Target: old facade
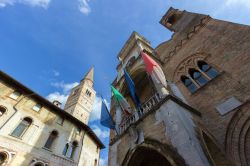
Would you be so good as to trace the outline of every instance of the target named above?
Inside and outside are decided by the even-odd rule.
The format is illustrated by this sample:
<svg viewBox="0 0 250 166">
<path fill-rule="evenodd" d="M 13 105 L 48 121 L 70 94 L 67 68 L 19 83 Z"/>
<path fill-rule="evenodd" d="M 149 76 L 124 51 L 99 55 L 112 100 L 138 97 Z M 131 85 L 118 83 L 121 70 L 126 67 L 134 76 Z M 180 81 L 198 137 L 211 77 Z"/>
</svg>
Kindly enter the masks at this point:
<svg viewBox="0 0 250 166">
<path fill-rule="evenodd" d="M 60 108 L 60 104 L 57 100 L 52 103 L 48 101 L 3 72 L 0 72 L 0 165 L 13 166 L 97 166 L 99 162 L 99 154 L 104 145 L 87 125 L 89 113 L 91 112 L 92 107 L 95 96 L 95 92 L 93 88 L 93 69 L 91 69 L 78 86 L 72 90 L 67 102 L 66 106 L 70 106 L 72 111 L 64 110 Z M 82 103 L 84 103 L 81 107 L 77 106 Z"/>
<path fill-rule="evenodd" d="M 141 110 L 135 110 L 132 116 L 128 117 L 124 115 L 121 123 L 117 125 L 118 135 L 112 130 L 110 134 L 109 161 L 109 166 L 122 165 L 126 166 L 143 165 L 190 165 L 194 166 L 211 165 L 225 166 L 230 165 L 245 166 L 250 165 L 250 106 L 249 102 L 250 92 L 250 60 L 249 55 L 250 47 L 250 30 L 249 26 L 214 19 L 207 15 L 193 13 L 170 8 L 159 22 L 174 34 L 171 39 L 158 45 L 156 48 L 152 48 L 147 40 L 134 31 L 118 55 L 120 62 L 117 67 L 118 75 L 112 84 L 124 95 L 131 105 L 135 108 L 125 82 L 122 69 L 126 67 L 135 84 L 139 98 L 143 104 Z M 167 79 L 169 95 L 162 99 L 156 93 L 155 88 L 147 74 L 140 53 L 141 51 L 145 52 L 161 65 Z M 111 108 L 111 115 L 116 119 L 117 104 L 112 97 Z"/>
</svg>

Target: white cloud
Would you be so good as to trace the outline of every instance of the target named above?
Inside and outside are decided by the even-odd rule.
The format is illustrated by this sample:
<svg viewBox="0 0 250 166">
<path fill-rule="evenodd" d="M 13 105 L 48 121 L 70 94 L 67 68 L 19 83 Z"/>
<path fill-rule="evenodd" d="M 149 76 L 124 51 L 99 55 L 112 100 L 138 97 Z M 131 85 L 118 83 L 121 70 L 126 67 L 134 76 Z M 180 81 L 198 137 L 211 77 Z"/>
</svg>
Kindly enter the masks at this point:
<svg viewBox="0 0 250 166">
<path fill-rule="evenodd" d="M 61 93 L 57 91 L 51 93 L 46 97 L 49 101 L 54 102 L 52 101 L 57 100 L 62 103 L 62 108 L 63 108 L 66 102 L 69 95 L 70 90 L 76 86 L 80 84 L 76 82 L 72 83 L 64 83 L 64 81 L 59 82 L 51 83 L 51 85 L 57 88 L 62 89 L 62 93 Z"/>
<path fill-rule="evenodd" d="M 49 101 L 54 102 L 52 101 L 56 100 L 62 103 L 62 108 L 63 108 L 67 100 L 68 96 L 69 95 L 58 93 L 60 92 L 54 92 L 52 93 L 51 93 L 46 97 Z"/>
<path fill-rule="evenodd" d="M 51 85 L 57 88 L 62 88 L 62 89 L 64 93 L 68 93 L 70 90 L 80 84 L 78 82 L 70 83 L 64 83 L 64 81 L 62 81 L 60 82 L 51 83 Z"/>
<path fill-rule="evenodd" d="M 0 0 L 0 7 L 6 7 L 8 5 L 13 5 L 17 3 L 22 4 L 28 5 L 34 7 L 40 7 L 47 8 L 51 0 Z"/>
<path fill-rule="evenodd" d="M 91 127 L 94 132 L 100 139 L 104 139 L 109 137 L 109 131 L 107 130 L 102 130 L 96 125 L 95 125 L 91 126 Z"/>
<path fill-rule="evenodd" d="M 97 96 L 94 102 L 92 112 L 91 112 L 89 121 L 91 122 L 92 121 L 99 120 L 101 115 L 101 108 L 102 100 L 101 98 Z"/>
<path fill-rule="evenodd" d="M 96 98 L 94 102 L 92 111 L 90 115 L 90 119 L 89 120 L 90 122 L 95 121 L 100 119 L 101 114 L 102 98 L 97 96 L 96 97 Z M 110 108 L 110 102 L 109 104 L 105 98 L 104 100 L 105 104 L 106 102 L 107 108 Z"/>
<path fill-rule="evenodd" d="M 100 158 L 99 162 L 99 166 L 106 166 L 107 164 L 106 165 L 107 161 L 107 158 Z"/>
<path fill-rule="evenodd" d="M 250 1 L 248 0 L 226 0 L 225 2 L 226 6 L 232 6 L 239 5 L 244 6 L 248 8 L 250 8 Z"/>
<path fill-rule="evenodd" d="M 6 7 L 8 5 L 22 4 L 27 5 L 33 7 L 41 7 L 46 9 L 47 7 L 48 9 L 49 3 L 52 1 L 50 0 L 0 0 L 0 8 Z M 91 7 L 90 9 L 89 2 L 91 0 L 78 0 L 79 2 L 79 6 L 78 4 L 80 12 L 86 15 L 88 15 L 91 11 Z"/>
<path fill-rule="evenodd" d="M 91 0 L 79 0 L 79 9 L 81 13 L 82 11 L 82 13 L 87 15 L 91 12 L 91 8 L 89 6 L 89 1 Z"/>
<path fill-rule="evenodd" d="M 54 76 L 57 77 L 60 75 L 60 72 L 56 70 L 52 70 Z"/>
</svg>

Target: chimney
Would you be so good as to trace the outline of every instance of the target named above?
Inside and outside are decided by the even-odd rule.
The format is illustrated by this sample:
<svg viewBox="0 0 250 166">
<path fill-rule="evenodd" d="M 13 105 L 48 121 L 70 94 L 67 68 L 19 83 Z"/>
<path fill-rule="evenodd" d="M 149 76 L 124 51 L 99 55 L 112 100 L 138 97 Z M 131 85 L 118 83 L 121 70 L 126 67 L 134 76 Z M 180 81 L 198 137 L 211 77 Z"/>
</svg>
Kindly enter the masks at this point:
<svg viewBox="0 0 250 166">
<path fill-rule="evenodd" d="M 53 103 L 54 105 L 60 108 L 61 108 L 62 102 L 61 104 L 58 100 L 54 100 Z"/>
</svg>

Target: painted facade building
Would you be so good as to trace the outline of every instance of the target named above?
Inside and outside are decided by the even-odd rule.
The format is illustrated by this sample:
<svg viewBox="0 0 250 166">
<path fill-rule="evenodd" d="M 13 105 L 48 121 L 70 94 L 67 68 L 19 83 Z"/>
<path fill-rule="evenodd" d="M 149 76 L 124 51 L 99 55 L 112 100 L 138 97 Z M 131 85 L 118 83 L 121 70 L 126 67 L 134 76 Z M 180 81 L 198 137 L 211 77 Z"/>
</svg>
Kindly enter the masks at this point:
<svg viewBox="0 0 250 166">
<path fill-rule="evenodd" d="M 182 166 L 186 165 L 199 166 L 215 165 L 220 166 L 246 166 L 250 165 L 250 82 L 250 46 L 250 30 L 249 26 L 214 19 L 209 16 L 170 8 L 159 22 L 173 33 L 172 38 L 160 44 L 156 48 L 152 48 L 149 41 L 134 31 L 118 55 L 120 62 L 117 67 L 118 74 L 113 84 L 127 99 L 134 111 L 131 116 L 122 115 L 122 120 L 117 121 L 117 112 L 120 107 L 112 96 L 111 100 L 111 114 L 116 122 L 117 134 L 114 130 L 110 132 L 109 166 L 140 166 L 161 165 Z M 156 88 L 146 71 L 141 55 L 142 51 L 152 57 L 162 68 L 168 83 L 167 89 L 170 93 L 162 98 L 156 92 Z M 129 92 L 123 73 L 123 67 L 127 70 L 134 82 L 137 90 L 137 94 L 142 104 L 142 109 L 136 109 Z"/>
<path fill-rule="evenodd" d="M 0 74 L 0 165 L 7 166 L 97 166 L 99 162 L 99 157 L 100 149 L 104 148 L 103 144 L 88 126 L 88 119 L 95 97 L 95 92 L 93 88 L 93 67 L 80 83 L 79 85 L 72 90 L 69 98 L 68 98 L 65 110 L 61 108 L 61 103 L 57 101 L 51 103 L 13 78 L 1 71 Z M 71 111 L 66 108 L 72 108 Z"/>
</svg>

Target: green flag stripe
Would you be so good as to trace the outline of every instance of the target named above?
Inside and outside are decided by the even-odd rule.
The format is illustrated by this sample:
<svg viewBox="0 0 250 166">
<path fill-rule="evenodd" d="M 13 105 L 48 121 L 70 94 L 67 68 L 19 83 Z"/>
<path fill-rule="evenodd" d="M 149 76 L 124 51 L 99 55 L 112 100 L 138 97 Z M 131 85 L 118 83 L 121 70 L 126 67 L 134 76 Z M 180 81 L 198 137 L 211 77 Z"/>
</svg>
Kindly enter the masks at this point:
<svg viewBox="0 0 250 166">
<path fill-rule="evenodd" d="M 120 92 L 112 86 L 111 87 L 112 91 L 116 99 L 119 101 L 123 100 L 124 98 Z"/>
</svg>

